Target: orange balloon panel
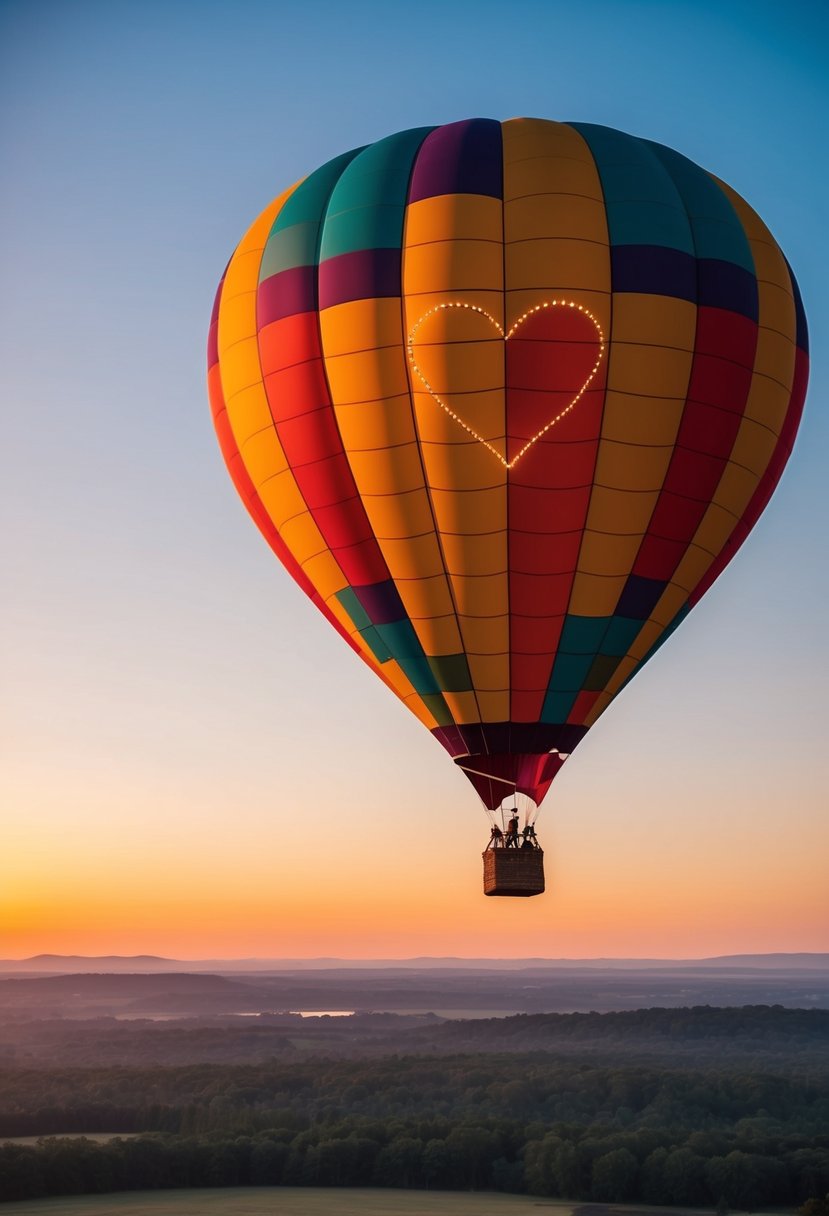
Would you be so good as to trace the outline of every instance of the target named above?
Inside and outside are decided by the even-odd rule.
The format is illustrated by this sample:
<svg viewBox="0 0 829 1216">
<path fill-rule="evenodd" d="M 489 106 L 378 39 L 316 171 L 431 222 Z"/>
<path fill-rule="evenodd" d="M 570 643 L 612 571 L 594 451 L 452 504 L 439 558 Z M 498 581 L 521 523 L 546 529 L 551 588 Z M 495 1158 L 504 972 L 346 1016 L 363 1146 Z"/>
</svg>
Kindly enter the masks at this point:
<svg viewBox="0 0 829 1216">
<path fill-rule="evenodd" d="M 405 131 L 335 159 L 283 194 L 256 221 L 232 257 L 217 296 L 209 343 L 209 385 L 220 443 L 238 491 L 279 559 L 339 632 L 444 745 L 491 808 L 516 789 L 539 802 L 564 760 L 621 688 L 676 627 L 733 556 L 769 499 L 791 450 L 805 394 L 808 355 L 805 319 L 793 274 L 763 223 L 730 188 L 672 150 L 604 127 L 525 120 L 475 120 Z"/>
</svg>

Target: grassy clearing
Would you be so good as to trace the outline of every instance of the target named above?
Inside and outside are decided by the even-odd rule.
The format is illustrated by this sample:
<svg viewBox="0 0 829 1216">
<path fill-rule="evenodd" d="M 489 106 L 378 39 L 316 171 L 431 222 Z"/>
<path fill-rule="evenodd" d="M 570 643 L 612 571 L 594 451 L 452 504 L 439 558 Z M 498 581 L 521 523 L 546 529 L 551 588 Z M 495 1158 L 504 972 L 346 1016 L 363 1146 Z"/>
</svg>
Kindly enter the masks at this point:
<svg viewBox="0 0 829 1216">
<path fill-rule="evenodd" d="M 574 1205 L 526 1196 L 516 1196 L 487 1193 L 422 1192 L 375 1189 L 235 1188 L 142 1192 L 23 1201 L 1 1205 L 3 1216 L 95 1216 L 331 1216 L 332 1211 L 338 1216 L 543 1216 L 573 1216 Z"/>
</svg>

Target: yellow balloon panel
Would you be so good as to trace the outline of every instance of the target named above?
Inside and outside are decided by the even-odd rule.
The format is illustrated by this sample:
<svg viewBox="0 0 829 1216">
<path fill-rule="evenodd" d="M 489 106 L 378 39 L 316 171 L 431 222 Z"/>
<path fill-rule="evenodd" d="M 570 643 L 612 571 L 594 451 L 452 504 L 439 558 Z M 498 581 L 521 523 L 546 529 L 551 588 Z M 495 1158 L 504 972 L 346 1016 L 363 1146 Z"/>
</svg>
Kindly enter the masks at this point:
<svg viewBox="0 0 829 1216">
<path fill-rule="evenodd" d="M 638 446 L 608 440 L 602 443 L 596 465 L 595 481 L 597 485 L 629 491 L 653 492 L 661 489 L 673 450 L 671 446 Z"/>
<path fill-rule="evenodd" d="M 635 535 L 639 537 L 645 532 L 657 500 L 657 491 L 627 490 L 618 490 L 595 483 L 593 487 L 587 521 L 587 528 L 609 535 L 630 536 Z"/>
<path fill-rule="evenodd" d="M 684 406 L 684 397 L 654 397 L 620 392 L 609 387 L 606 394 L 602 431 L 602 441 L 636 447 L 657 447 L 674 446 Z"/>
<path fill-rule="evenodd" d="M 352 301 L 330 307 L 325 310 L 325 345 L 326 357 L 329 364 L 338 357 L 361 351 L 366 347 L 367 335 L 371 335 L 371 342 L 378 348 L 388 347 L 396 351 L 399 347 L 400 327 L 400 303 L 395 297 Z"/>
<path fill-rule="evenodd" d="M 627 580 L 625 576 L 594 575 L 580 569 L 571 591 L 567 610 L 573 615 L 586 618 L 593 617 L 612 617 Z"/>
<path fill-rule="evenodd" d="M 492 241 L 500 248 L 502 241 L 502 203 L 494 198 L 462 193 L 433 197 L 409 203 L 406 209 L 404 225 L 404 256 L 411 256 L 417 246 L 443 241 L 454 241 L 461 232 L 467 241 Z"/>
<path fill-rule="evenodd" d="M 337 425 L 351 463 L 355 452 L 375 452 L 381 460 L 388 453 L 390 460 L 395 459 L 399 448 L 415 444 L 410 394 L 406 392 L 377 401 L 369 401 L 340 405 L 336 409 Z M 378 468 L 377 475 L 383 481 L 383 475 Z M 398 486 L 398 491 L 405 492 L 409 487 L 402 489 Z"/>
<path fill-rule="evenodd" d="M 410 331 L 422 314 L 414 298 L 426 294 L 434 294 L 448 298 L 467 291 L 494 291 L 492 284 L 499 282 L 502 276 L 503 253 L 499 229 L 497 245 L 494 241 L 446 240 L 405 247 L 403 272 L 407 301 L 407 323 Z"/>
</svg>

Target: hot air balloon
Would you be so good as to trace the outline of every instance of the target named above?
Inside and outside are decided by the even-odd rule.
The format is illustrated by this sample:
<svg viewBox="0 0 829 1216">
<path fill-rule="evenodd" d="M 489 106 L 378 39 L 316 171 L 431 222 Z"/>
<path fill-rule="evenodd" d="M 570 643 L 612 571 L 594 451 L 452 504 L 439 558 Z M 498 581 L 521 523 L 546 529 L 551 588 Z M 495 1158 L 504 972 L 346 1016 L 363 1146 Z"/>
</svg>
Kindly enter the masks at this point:
<svg viewBox="0 0 829 1216">
<path fill-rule="evenodd" d="M 740 547 L 772 495 L 792 447 L 806 391 L 807 327 L 794 275 L 763 222 L 731 188 L 672 149 L 606 127 L 531 119 L 473 120 L 407 130 L 339 156 L 280 194 L 259 216 L 236 249 L 219 286 L 209 336 L 209 392 L 219 442 L 238 493 L 277 557 L 344 640 L 426 726 L 468 778 L 492 818 L 492 839 L 483 856 L 486 894 L 533 895 L 543 890 L 543 857 L 533 825 L 535 813 L 560 768 L 614 698 L 687 615 Z"/>
</svg>

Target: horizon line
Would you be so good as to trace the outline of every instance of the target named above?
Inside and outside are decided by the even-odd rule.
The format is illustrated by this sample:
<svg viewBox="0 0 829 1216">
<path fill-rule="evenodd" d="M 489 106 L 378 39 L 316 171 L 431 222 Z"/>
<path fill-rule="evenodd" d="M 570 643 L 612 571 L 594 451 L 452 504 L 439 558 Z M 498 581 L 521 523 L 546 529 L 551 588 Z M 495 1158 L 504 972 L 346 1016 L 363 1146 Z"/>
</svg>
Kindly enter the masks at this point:
<svg viewBox="0 0 829 1216">
<path fill-rule="evenodd" d="M 94 954 L 42 952 L 22 958 L 0 958 L 0 964 L 23 963 L 47 959 L 83 959 L 92 961 L 108 959 L 190 963 L 203 962 L 419 962 L 427 961 L 446 962 L 557 962 L 704 962 L 737 958 L 754 958 L 821 957 L 829 955 L 829 951 L 801 950 L 782 951 L 747 951 L 708 955 L 639 956 L 635 955 L 559 956 L 530 955 L 509 957 L 502 955 L 435 955 L 425 954 L 391 957 L 362 955 L 259 955 L 183 957 L 149 954 Z"/>
</svg>

